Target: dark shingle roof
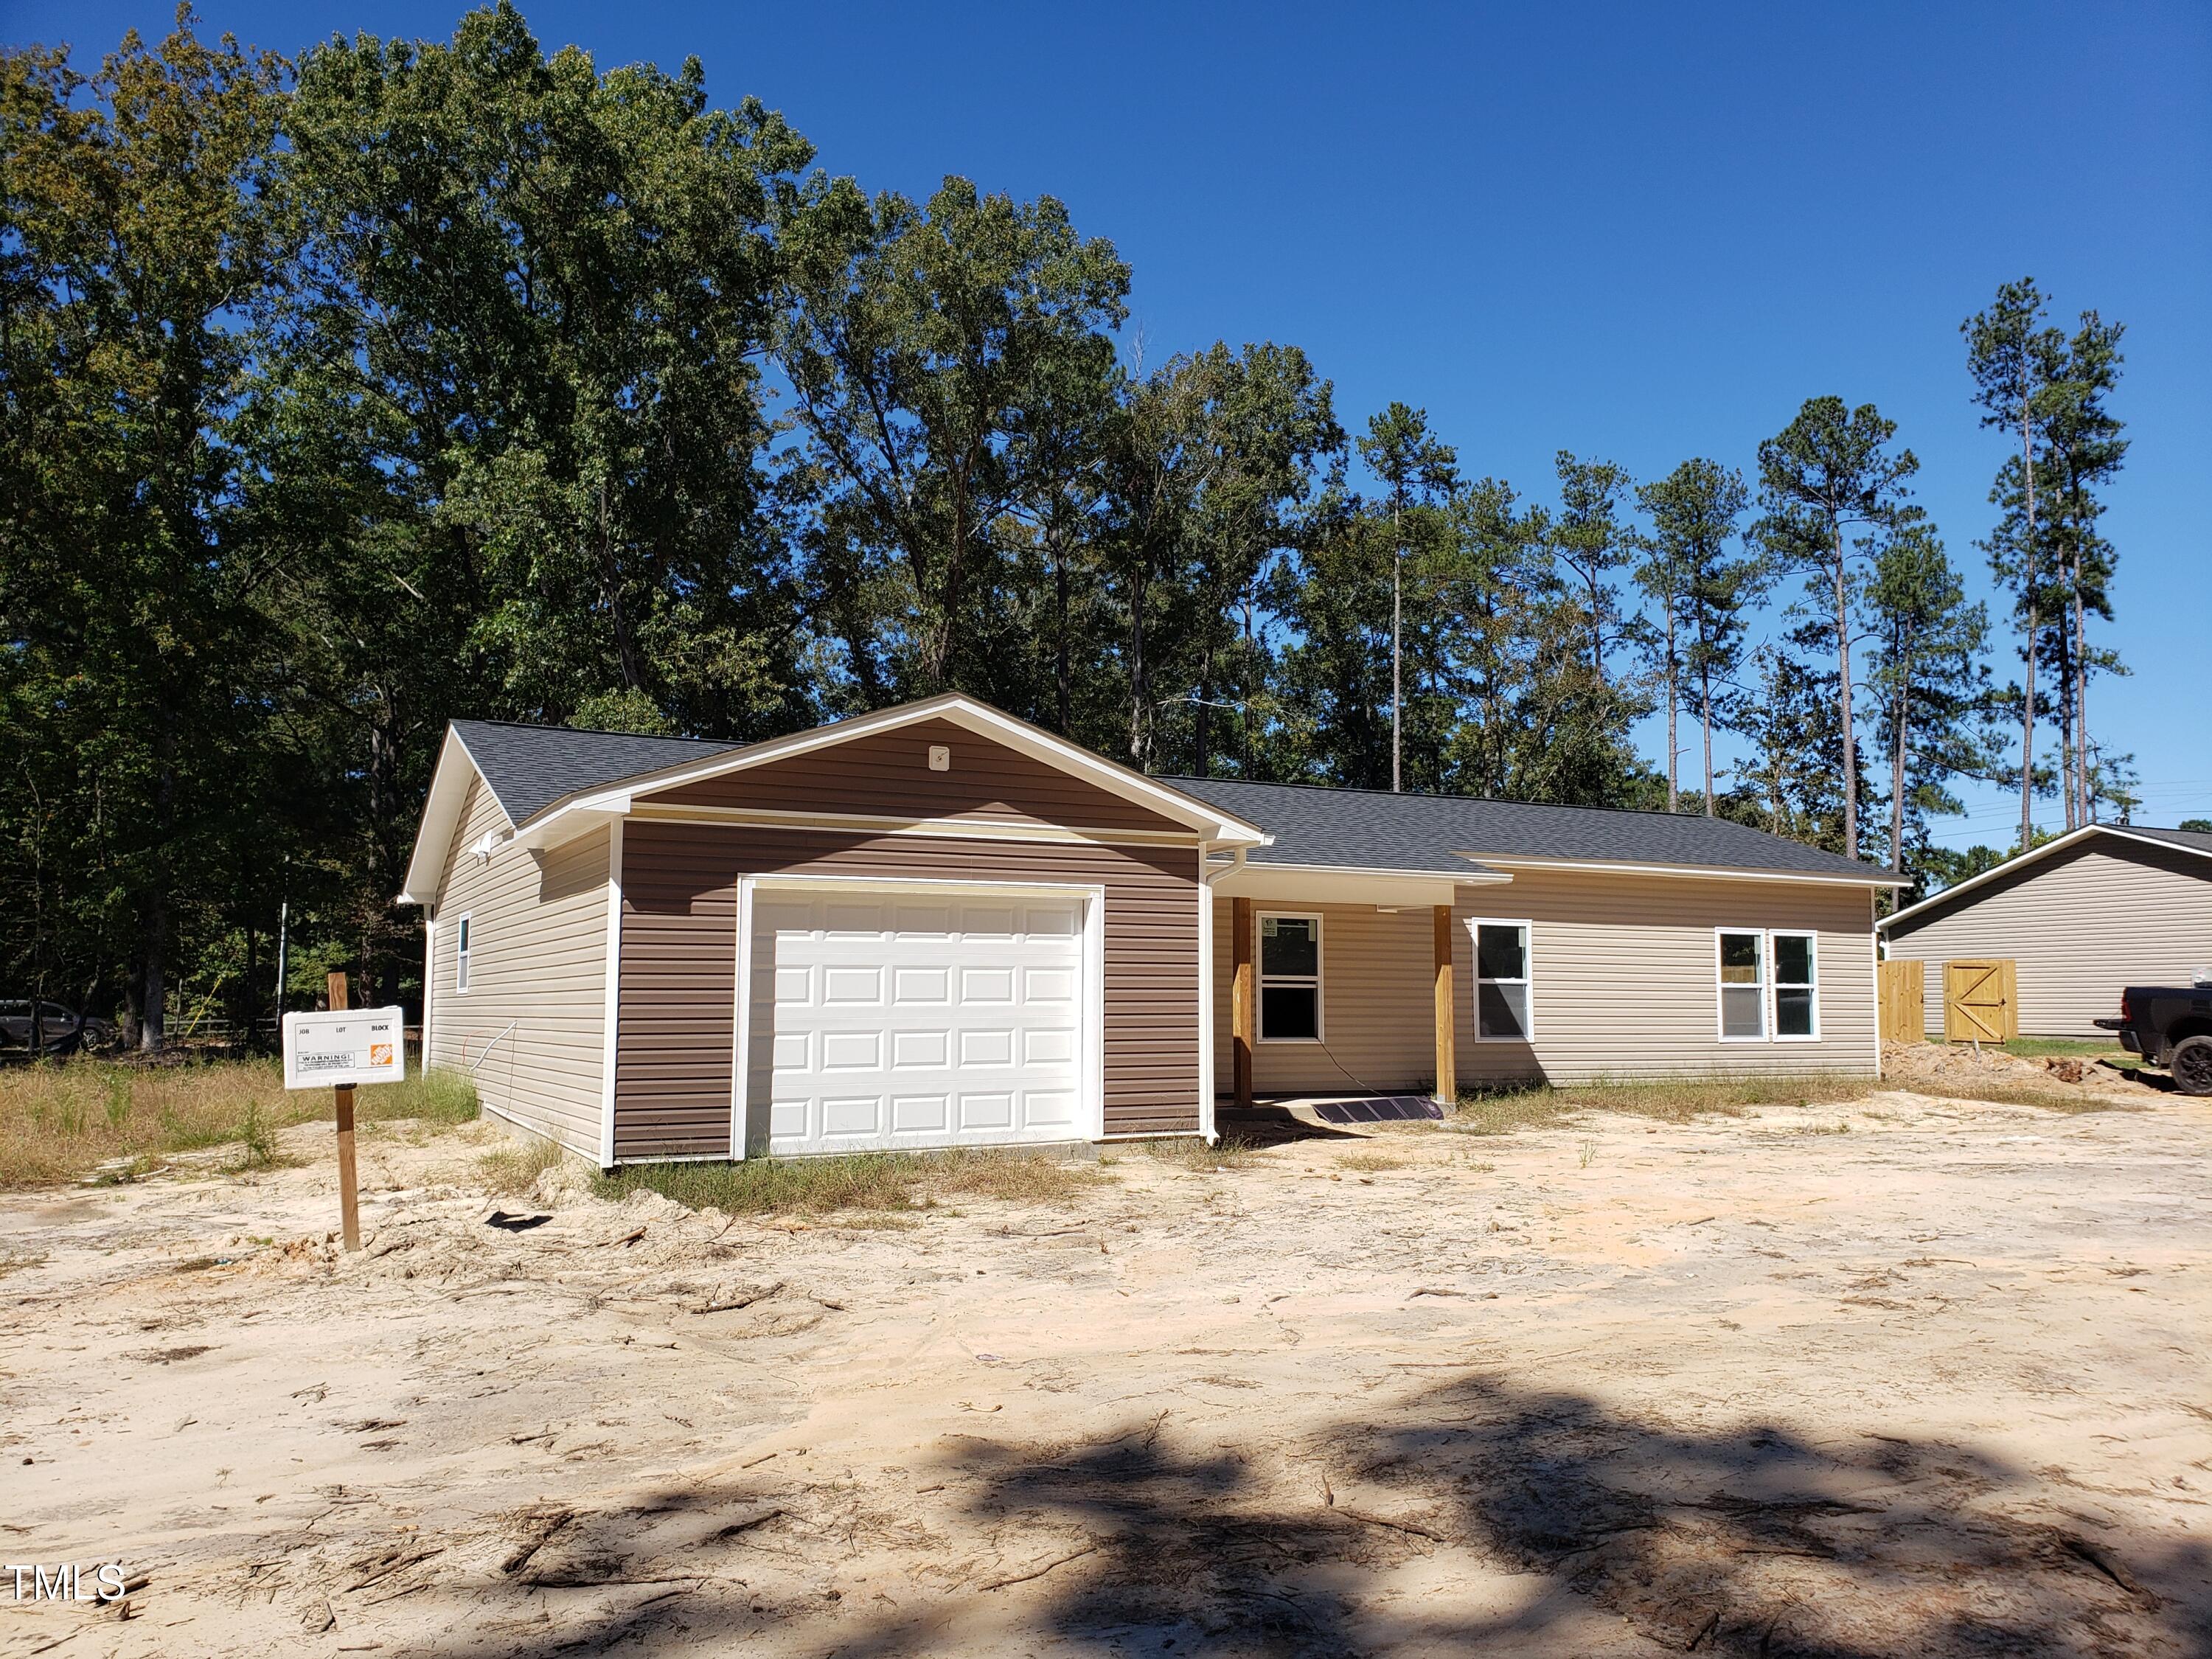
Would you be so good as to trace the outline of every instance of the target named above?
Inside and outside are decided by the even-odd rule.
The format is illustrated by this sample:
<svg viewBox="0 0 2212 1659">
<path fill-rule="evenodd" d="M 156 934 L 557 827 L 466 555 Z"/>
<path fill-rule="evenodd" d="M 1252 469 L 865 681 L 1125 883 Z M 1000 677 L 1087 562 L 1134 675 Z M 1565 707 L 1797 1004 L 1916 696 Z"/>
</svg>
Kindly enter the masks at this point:
<svg viewBox="0 0 2212 1659">
<path fill-rule="evenodd" d="M 1273 845 L 1249 853 L 1252 862 L 1432 871 L 1464 869 L 1464 854 L 1677 866 L 1879 878 L 1881 869 L 1729 821 L 1695 815 L 1601 809 L 1237 781 L 1170 777 L 1160 781 L 1262 827 L 1276 836 Z"/>
<path fill-rule="evenodd" d="M 1253 862 L 1465 873 L 1474 867 L 1463 854 L 1680 866 L 1825 875 L 1880 876 L 1879 869 L 1731 822 L 1691 816 L 1224 780 L 1163 777 L 1161 782 L 1262 828 L 1276 837 L 1272 846 L 1251 850 Z M 569 795 L 750 745 L 482 720 L 460 720 L 453 726 L 508 817 L 517 825 Z M 2138 831 L 2212 850 L 2212 837 L 2177 831 Z"/>
<path fill-rule="evenodd" d="M 2128 826 L 2106 825 L 2102 827 L 2124 830 L 2125 833 L 2166 843 L 2186 849 L 2212 854 L 2212 833 L 2182 830 L 2158 829 Z"/>
<path fill-rule="evenodd" d="M 452 725 L 511 821 L 519 826 L 539 811 L 570 794 L 746 746 L 736 743 L 648 736 L 482 720 L 456 720 Z"/>
</svg>

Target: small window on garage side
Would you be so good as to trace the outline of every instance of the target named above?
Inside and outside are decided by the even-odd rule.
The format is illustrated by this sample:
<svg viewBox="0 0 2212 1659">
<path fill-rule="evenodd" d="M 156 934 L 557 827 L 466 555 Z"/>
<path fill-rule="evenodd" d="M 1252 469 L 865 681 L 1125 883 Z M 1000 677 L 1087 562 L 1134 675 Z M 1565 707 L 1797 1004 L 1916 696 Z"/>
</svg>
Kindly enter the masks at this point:
<svg viewBox="0 0 2212 1659">
<path fill-rule="evenodd" d="M 1322 919 L 1317 915 L 1263 915 L 1259 918 L 1260 1039 L 1273 1042 L 1318 1042 L 1322 1035 L 1321 986 Z"/>
<path fill-rule="evenodd" d="M 457 993 L 465 993 L 470 988 L 471 947 L 472 918 L 465 914 L 458 921 L 456 927 L 456 954 L 455 989 Z"/>
<path fill-rule="evenodd" d="M 1525 921 L 1479 921 L 1475 922 L 1476 1036 L 1480 1041 L 1526 1042 L 1533 1036 L 1531 1022 L 1530 925 Z"/>
<path fill-rule="evenodd" d="M 1765 1039 L 1766 990 L 1765 937 L 1759 931 L 1722 930 L 1717 932 L 1720 1038 L 1723 1041 L 1757 1041 Z"/>
<path fill-rule="evenodd" d="M 1774 932 L 1771 936 L 1771 945 L 1775 1036 L 1777 1040 L 1817 1040 L 1819 1034 L 1815 935 L 1810 932 Z"/>
</svg>

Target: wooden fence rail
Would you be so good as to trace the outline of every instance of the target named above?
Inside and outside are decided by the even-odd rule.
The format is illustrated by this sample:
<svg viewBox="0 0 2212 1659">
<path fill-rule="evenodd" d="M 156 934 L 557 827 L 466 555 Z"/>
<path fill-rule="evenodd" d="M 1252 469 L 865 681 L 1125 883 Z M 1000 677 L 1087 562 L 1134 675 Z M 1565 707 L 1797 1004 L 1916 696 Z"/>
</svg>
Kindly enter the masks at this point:
<svg viewBox="0 0 2212 1659">
<path fill-rule="evenodd" d="M 1886 1041 L 1920 1042 L 1925 1036 L 1924 992 L 1924 963 L 1918 960 L 1883 961 L 1877 963 L 1879 1026 L 1880 1036 Z"/>
</svg>

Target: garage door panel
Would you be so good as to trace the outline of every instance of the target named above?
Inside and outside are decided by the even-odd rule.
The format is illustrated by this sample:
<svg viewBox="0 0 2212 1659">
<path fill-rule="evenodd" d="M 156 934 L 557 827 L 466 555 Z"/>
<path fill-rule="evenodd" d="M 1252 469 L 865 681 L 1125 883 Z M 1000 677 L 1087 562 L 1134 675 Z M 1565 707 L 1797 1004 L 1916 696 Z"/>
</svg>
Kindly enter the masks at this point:
<svg viewBox="0 0 2212 1659">
<path fill-rule="evenodd" d="M 892 1097 L 892 1128 L 896 1134 L 945 1134 L 951 1127 L 950 1097 L 944 1094 L 927 1095 L 902 1095 Z"/>
<path fill-rule="evenodd" d="M 1081 1031 L 1084 1009 L 1080 902 L 838 895 L 756 905 L 752 1099 L 769 1098 L 769 1151 L 782 1152 L 1064 1139 L 1084 1132 Z"/>
<path fill-rule="evenodd" d="M 900 1006 L 947 1006 L 951 1002 L 951 970 L 943 967 L 899 967 L 893 969 L 894 1000 Z"/>
</svg>

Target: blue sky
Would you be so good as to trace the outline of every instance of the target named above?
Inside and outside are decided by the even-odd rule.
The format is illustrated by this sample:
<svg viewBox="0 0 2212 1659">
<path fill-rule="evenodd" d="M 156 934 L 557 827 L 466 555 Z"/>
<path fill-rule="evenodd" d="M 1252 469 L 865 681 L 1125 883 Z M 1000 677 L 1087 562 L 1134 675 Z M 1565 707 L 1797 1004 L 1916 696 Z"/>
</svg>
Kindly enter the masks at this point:
<svg viewBox="0 0 2212 1659">
<path fill-rule="evenodd" d="M 2212 454 L 2212 6 L 2182 3 L 1419 7 L 556 5 L 524 8 L 544 43 L 583 45 L 603 64 L 700 56 L 718 101 L 752 94 L 788 115 L 832 170 L 917 194 L 957 172 L 992 190 L 1061 197 L 1085 232 L 1110 237 L 1137 272 L 1132 329 L 1152 361 L 1220 338 L 1297 343 L 1333 380 L 1347 426 L 1395 397 L 1424 407 L 1470 471 L 1548 497 L 1554 450 L 1611 458 L 1648 478 L 1697 453 L 1741 466 L 1808 395 L 1879 404 L 1923 463 L 1917 489 L 1977 591 L 2001 438 L 1978 428 L 1957 325 L 2005 279 L 2033 274 L 2067 319 L 2087 306 L 2129 325 L 2127 375 L 2117 403 L 2135 441 L 2106 524 L 2121 552 L 2115 624 L 2101 631 L 2135 673 L 2092 688 L 2092 730 L 2138 757 L 2148 823 L 2212 814 L 2204 609 L 2212 568 L 2203 502 Z M 457 5 L 204 0 L 202 26 L 289 52 L 334 31 L 446 36 Z M 96 56 L 131 25 L 160 33 L 170 8 L 107 0 L 7 0 L 0 39 L 64 40 Z M 1969 817 L 1937 825 L 1942 841 L 2005 842 L 2017 806 L 1976 790 Z"/>
</svg>

